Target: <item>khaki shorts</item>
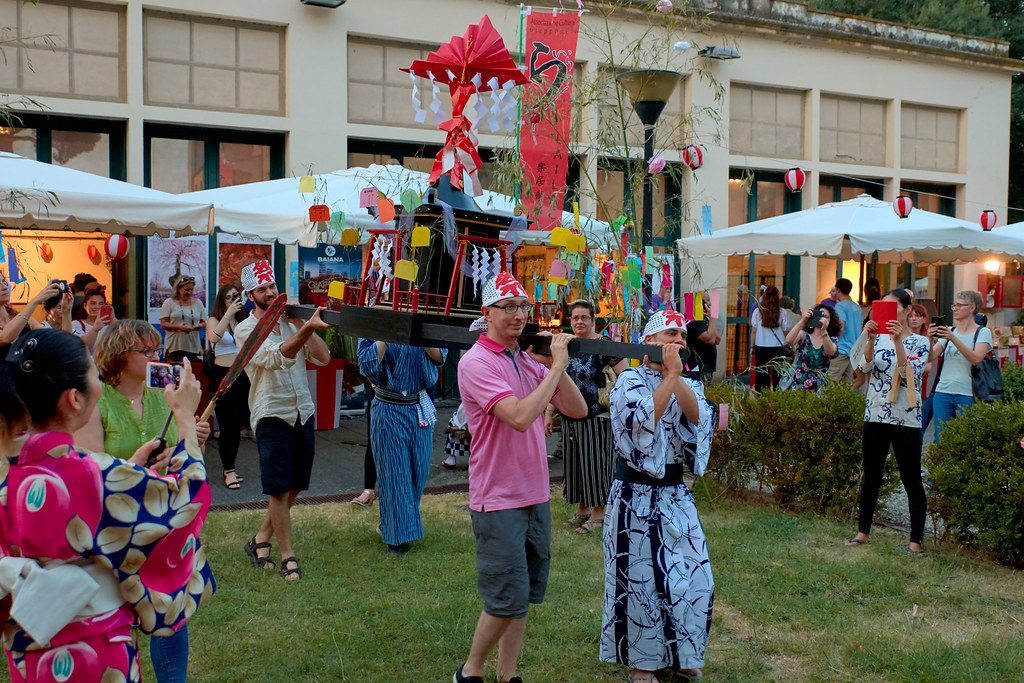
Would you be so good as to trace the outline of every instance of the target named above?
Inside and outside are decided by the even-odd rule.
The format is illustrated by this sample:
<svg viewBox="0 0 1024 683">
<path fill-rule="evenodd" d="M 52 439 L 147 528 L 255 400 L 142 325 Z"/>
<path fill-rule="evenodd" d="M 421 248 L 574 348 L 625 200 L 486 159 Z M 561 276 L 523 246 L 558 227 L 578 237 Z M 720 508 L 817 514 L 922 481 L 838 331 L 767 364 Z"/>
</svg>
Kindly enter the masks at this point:
<svg viewBox="0 0 1024 683">
<path fill-rule="evenodd" d="M 481 512 L 471 511 L 472 524 L 477 546 L 478 591 L 484 603 L 484 612 L 497 617 L 522 618 L 527 616 L 529 604 L 541 604 L 545 595 L 550 564 L 551 524 L 550 503 L 546 502 L 522 508 Z"/>
<path fill-rule="evenodd" d="M 849 356 L 844 354 L 839 354 L 831 359 L 828 372 L 829 379 L 834 382 L 845 382 L 849 383 L 853 381 L 853 369 Z"/>
</svg>

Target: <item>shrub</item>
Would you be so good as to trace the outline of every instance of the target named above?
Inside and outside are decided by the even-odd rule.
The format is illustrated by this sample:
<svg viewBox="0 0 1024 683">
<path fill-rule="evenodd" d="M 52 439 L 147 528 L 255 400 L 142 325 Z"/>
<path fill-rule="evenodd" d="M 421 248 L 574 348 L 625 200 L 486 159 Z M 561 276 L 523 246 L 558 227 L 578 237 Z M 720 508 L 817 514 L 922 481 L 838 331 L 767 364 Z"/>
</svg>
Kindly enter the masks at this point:
<svg viewBox="0 0 1024 683">
<path fill-rule="evenodd" d="M 710 388 L 707 395 L 714 403 L 730 403 L 729 431 L 716 434 L 707 471 L 728 487 L 742 489 L 755 482 L 771 489 L 777 506 L 804 506 L 816 512 L 840 511 L 846 514 L 853 510 L 858 496 L 862 457 L 861 444 L 864 404 L 863 397 L 846 384 L 830 384 L 819 394 L 797 391 L 770 391 L 756 394 L 722 385 Z M 882 496 L 893 488 L 895 481 L 889 467 Z"/>
<path fill-rule="evenodd" d="M 1008 402 L 1020 402 L 1024 401 L 1024 367 L 1010 361 L 1002 370 L 1002 374 L 1004 385 L 1004 400 Z"/>
<path fill-rule="evenodd" d="M 926 462 L 932 481 L 931 508 L 944 519 L 946 532 L 952 533 L 960 542 L 989 551 L 1001 561 L 1014 567 L 1024 567 L 1024 452 L 1021 448 L 1021 438 L 1024 434 L 1024 413 L 1019 404 L 998 402 L 992 403 L 979 403 L 944 425 L 940 440 L 929 448 Z"/>
</svg>

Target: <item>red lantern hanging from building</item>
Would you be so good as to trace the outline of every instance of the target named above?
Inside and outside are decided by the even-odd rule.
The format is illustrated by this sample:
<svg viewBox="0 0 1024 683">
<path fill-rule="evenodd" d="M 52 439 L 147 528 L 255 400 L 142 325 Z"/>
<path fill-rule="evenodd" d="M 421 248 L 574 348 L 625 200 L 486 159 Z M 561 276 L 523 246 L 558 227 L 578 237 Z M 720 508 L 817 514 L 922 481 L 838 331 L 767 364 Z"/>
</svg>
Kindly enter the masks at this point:
<svg viewBox="0 0 1024 683">
<path fill-rule="evenodd" d="M 48 243 L 42 242 L 40 245 L 40 255 L 43 261 L 47 263 L 51 261 L 53 257 L 53 253 L 52 249 Z"/>
<path fill-rule="evenodd" d="M 784 177 L 785 184 L 790 191 L 795 193 L 801 191 L 806 181 L 806 173 L 800 168 L 791 168 L 786 173 Z"/>
<path fill-rule="evenodd" d="M 901 219 L 907 218 L 910 214 L 913 208 L 913 202 L 909 196 L 899 196 L 893 203 L 892 205 L 895 212 Z"/>
<path fill-rule="evenodd" d="M 93 244 L 89 244 L 87 247 L 87 255 L 90 261 L 98 262 L 100 258 L 100 252 L 98 248 Z"/>
<path fill-rule="evenodd" d="M 110 235 L 105 239 L 104 249 L 107 255 L 111 260 L 116 261 L 122 260 L 128 255 L 130 246 L 128 239 L 122 235 Z"/>
<path fill-rule="evenodd" d="M 990 209 L 986 209 L 981 212 L 979 223 L 984 231 L 990 231 L 996 226 L 998 218 L 996 212 Z"/>
<path fill-rule="evenodd" d="M 703 163 L 703 152 L 702 148 L 696 145 L 689 145 L 682 150 L 682 158 L 684 163 L 693 171 L 695 171 L 701 167 Z"/>
</svg>

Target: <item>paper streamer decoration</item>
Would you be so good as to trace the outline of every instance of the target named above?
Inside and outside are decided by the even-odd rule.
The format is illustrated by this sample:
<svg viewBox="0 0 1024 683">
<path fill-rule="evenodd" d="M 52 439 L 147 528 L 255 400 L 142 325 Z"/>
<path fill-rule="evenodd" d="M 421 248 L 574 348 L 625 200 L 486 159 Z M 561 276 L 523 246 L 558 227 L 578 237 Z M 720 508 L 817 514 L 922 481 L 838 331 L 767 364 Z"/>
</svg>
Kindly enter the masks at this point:
<svg viewBox="0 0 1024 683">
<path fill-rule="evenodd" d="M 381 224 L 385 224 L 394 220 L 396 213 L 394 203 L 382 193 L 378 193 L 378 196 L 376 204 L 378 212 L 378 220 Z"/>
<path fill-rule="evenodd" d="M 539 282 L 535 282 L 534 290 L 534 301 L 541 301 L 543 298 L 543 291 L 542 286 Z"/>
<path fill-rule="evenodd" d="M 550 242 L 551 246 L 566 247 L 569 241 L 573 236 L 569 230 L 563 227 L 556 227 L 551 231 Z"/>
<path fill-rule="evenodd" d="M 426 111 L 423 107 L 416 75 L 411 72 L 409 74 L 412 84 L 412 91 L 411 102 L 414 113 L 414 119 L 416 123 L 421 124 L 425 122 L 426 118 Z"/>
<path fill-rule="evenodd" d="M 694 320 L 694 292 L 688 292 L 683 294 L 684 312 L 684 316 L 689 320 Z"/>
<path fill-rule="evenodd" d="M 717 431 L 727 431 L 729 418 L 729 405 L 724 403 L 719 405 L 719 410 Z"/>
<path fill-rule="evenodd" d="M 548 287 L 547 298 L 550 300 L 558 300 L 558 285 L 553 282 L 549 282 Z"/>
<path fill-rule="evenodd" d="M 646 275 L 657 275 L 660 270 L 660 263 L 655 254 L 652 246 L 645 247 L 646 269 Z"/>
<path fill-rule="evenodd" d="M 713 232 L 712 225 L 712 209 L 710 205 L 704 204 L 702 207 L 702 231 L 705 236 L 711 236 Z"/>
<path fill-rule="evenodd" d="M 415 282 L 418 274 L 418 264 L 413 261 L 404 259 L 397 262 L 395 266 L 395 276 L 396 278 L 411 282 Z"/>
<path fill-rule="evenodd" d="M 567 284 L 569 275 L 569 265 L 564 259 L 554 259 L 552 263 L 549 274 L 548 282 L 563 285 Z"/>
<path fill-rule="evenodd" d="M 345 214 L 341 211 L 335 211 L 330 213 L 329 223 L 330 227 L 335 230 L 343 230 L 345 223 Z"/>
<path fill-rule="evenodd" d="M 412 189 L 407 189 L 400 194 L 400 201 L 406 213 L 414 211 L 421 204 L 421 197 L 420 193 Z"/>
<path fill-rule="evenodd" d="M 315 192 L 315 177 L 308 175 L 301 177 L 300 178 L 298 186 L 298 192 L 303 194 Z"/>
<path fill-rule="evenodd" d="M 18 264 L 16 252 L 14 247 L 8 247 L 7 250 L 8 272 L 8 279 L 11 284 L 18 284 L 25 281 L 25 278 L 20 275 L 20 269 Z M 88 245 L 94 249 L 96 248 L 92 245 Z"/>
<path fill-rule="evenodd" d="M 327 296 L 332 299 L 341 300 L 344 298 L 345 285 L 343 282 L 335 280 L 330 283 L 328 289 Z"/>
<path fill-rule="evenodd" d="M 341 246 L 358 246 L 359 242 L 359 231 L 355 229 L 346 229 L 342 231 L 341 238 Z"/>
<path fill-rule="evenodd" d="M 695 292 L 693 299 L 693 320 L 702 321 L 704 320 L 704 311 L 703 292 Z"/>
<path fill-rule="evenodd" d="M 0 246 L 0 263 L 5 263 L 6 261 L 6 257 L 5 252 L 2 247 L 3 246 Z M 3 245 L 2 244 L 2 233 L 0 233 L 0 245 Z"/>
<path fill-rule="evenodd" d="M 377 202 L 377 197 L 378 191 L 373 187 L 367 187 L 360 190 L 359 199 L 359 204 L 360 208 L 368 208 L 376 206 Z"/>
<path fill-rule="evenodd" d="M 427 247 L 430 243 L 430 229 L 425 226 L 418 226 L 413 229 L 411 237 L 411 246 L 415 248 L 418 247 Z"/>
<path fill-rule="evenodd" d="M 642 279 L 640 270 L 641 264 L 639 257 L 630 257 L 627 271 L 629 287 L 638 288 L 642 286 Z M 626 298 L 628 302 L 628 288 L 626 292 L 627 296 Z"/>
<path fill-rule="evenodd" d="M 328 206 L 323 204 L 314 204 L 309 207 L 308 213 L 310 222 L 325 222 L 330 220 L 330 210 Z"/>
<path fill-rule="evenodd" d="M 711 291 L 711 295 L 709 311 L 709 316 L 713 319 L 719 318 L 720 290 Z"/>
</svg>

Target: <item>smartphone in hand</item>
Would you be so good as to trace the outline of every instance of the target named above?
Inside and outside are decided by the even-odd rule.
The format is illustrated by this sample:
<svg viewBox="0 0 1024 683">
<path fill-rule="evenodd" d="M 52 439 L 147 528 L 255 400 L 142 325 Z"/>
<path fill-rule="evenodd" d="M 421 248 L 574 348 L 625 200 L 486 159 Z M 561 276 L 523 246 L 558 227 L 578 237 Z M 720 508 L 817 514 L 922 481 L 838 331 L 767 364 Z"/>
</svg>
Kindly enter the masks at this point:
<svg viewBox="0 0 1024 683">
<path fill-rule="evenodd" d="M 108 321 L 113 320 L 114 311 L 112 306 L 107 304 L 103 304 L 100 308 L 99 317 Z"/>
<path fill-rule="evenodd" d="M 814 330 L 822 327 L 823 310 L 819 309 L 815 309 L 810 317 L 806 326 L 808 330 Z"/>
<path fill-rule="evenodd" d="M 944 316 L 931 316 L 931 324 L 934 326 L 949 327 Z"/>
<path fill-rule="evenodd" d="M 174 365 L 167 363 L 148 362 L 147 365 L 146 378 L 147 376 L 147 386 L 151 388 L 162 389 L 168 386 L 176 386 L 180 385 L 182 369 L 180 365 Z"/>
</svg>

